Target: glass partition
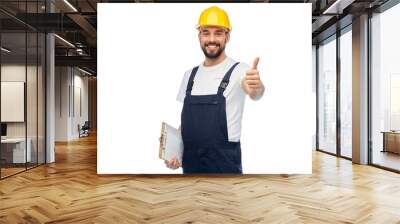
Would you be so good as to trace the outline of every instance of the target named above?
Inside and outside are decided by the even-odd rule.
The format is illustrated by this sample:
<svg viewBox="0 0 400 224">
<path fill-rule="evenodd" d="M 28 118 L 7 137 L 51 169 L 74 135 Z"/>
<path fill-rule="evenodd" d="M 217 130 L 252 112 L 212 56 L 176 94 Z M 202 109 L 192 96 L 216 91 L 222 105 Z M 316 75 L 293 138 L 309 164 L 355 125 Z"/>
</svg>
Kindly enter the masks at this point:
<svg viewBox="0 0 400 224">
<path fill-rule="evenodd" d="M 37 166 L 37 165 L 45 163 L 45 69 L 45 61 L 46 57 L 45 46 L 46 43 L 45 34 L 28 24 L 34 21 L 22 22 L 14 18 L 12 13 L 8 15 L 0 11 L 0 45 L 1 49 L 0 60 L 0 90 L 1 95 L 0 102 L 1 141 L 0 148 L 0 177 L 1 179 Z M 45 12 L 44 5 L 45 1 L 0 1 L 0 7 L 9 9 L 13 9 L 16 16 L 24 16 L 24 13 L 41 13 Z M 32 19 L 38 18 L 33 16 Z"/>
<path fill-rule="evenodd" d="M 38 100 L 37 102 L 38 94 L 38 90 L 37 86 L 38 82 L 38 47 L 37 49 L 38 41 L 38 36 L 36 32 L 28 32 L 27 35 L 27 70 L 27 97 L 26 101 L 27 105 L 26 109 L 27 111 L 27 138 L 26 140 L 28 145 L 26 150 L 30 151 L 30 159 L 27 164 L 28 169 L 37 165 L 37 159 L 38 155 L 37 151 L 38 147 L 37 140 L 38 124 L 37 126 L 38 118 Z"/>
<path fill-rule="evenodd" d="M 44 164 L 46 156 L 45 153 L 45 94 L 46 93 L 45 88 L 46 87 L 45 80 L 46 82 L 45 75 L 45 69 L 46 61 L 45 63 L 46 58 L 45 45 L 46 43 L 45 34 L 41 33 L 38 33 L 38 60 L 37 71 L 38 69 L 37 84 L 38 95 L 37 100 L 38 100 L 37 111 L 37 129 L 38 127 L 37 140 L 38 153 L 37 160 L 38 164 Z"/>
<path fill-rule="evenodd" d="M 341 155 L 350 158 L 352 157 L 352 38 L 351 25 L 343 33 L 340 37 L 340 123 L 340 142 L 341 146 L 340 149 Z"/>
<path fill-rule="evenodd" d="M 27 72 L 26 59 L 27 54 L 26 41 L 26 32 L 6 33 L 1 33 L 1 45 L 2 49 L 1 64 L 1 108 L 0 106 L 1 116 L 2 135 L 1 144 L 1 154 L 2 168 L 1 172 L 2 178 L 26 170 L 26 162 L 31 162 L 31 152 L 29 146 L 27 151 L 26 136 L 26 92 L 27 88 L 26 83 Z"/>
<path fill-rule="evenodd" d="M 336 36 L 331 36 L 326 42 L 319 45 L 318 50 L 318 119 L 318 149 L 324 151 L 336 154 Z"/>
</svg>

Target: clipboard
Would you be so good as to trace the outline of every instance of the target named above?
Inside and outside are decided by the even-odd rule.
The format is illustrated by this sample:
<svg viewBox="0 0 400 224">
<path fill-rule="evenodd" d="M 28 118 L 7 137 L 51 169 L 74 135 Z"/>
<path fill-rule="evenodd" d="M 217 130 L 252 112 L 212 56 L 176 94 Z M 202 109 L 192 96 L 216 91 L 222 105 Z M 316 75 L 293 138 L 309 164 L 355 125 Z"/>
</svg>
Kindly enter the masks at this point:
<svg viewBox="0 0 400 224">
<path fill-rule="evenodd" d="M 161 133 L 161 135 L 159 139 L 160 143 L 159 152 L 159 158 L 165 160 L 169 160 L 174 156 L 178 159 L 181 164 L 182 162 L 183 148 L 183 143 L 180 130 L 177 129 L 171 126 L 164 122 L 162 122 Z"/>
</svg>

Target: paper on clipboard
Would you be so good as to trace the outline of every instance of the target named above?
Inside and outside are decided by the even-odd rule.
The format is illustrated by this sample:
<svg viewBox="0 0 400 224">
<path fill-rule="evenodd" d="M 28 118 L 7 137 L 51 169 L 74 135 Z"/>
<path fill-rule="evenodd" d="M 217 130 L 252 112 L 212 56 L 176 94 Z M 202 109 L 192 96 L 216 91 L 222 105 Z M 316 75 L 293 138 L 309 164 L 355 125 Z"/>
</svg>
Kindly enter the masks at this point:
<svg viewBox="0 0 400 224">
<path fill-rule="evenodd" d="M 159 158 L 165 160 L 169 160 L 174 156 L 178 159 L 181 164 L 182 162 L 183 148 L 183 144 L 180 130 L 177 129 L 171 126 L 164 122 L 162 122 L 159 153 Z"/>
</svg>

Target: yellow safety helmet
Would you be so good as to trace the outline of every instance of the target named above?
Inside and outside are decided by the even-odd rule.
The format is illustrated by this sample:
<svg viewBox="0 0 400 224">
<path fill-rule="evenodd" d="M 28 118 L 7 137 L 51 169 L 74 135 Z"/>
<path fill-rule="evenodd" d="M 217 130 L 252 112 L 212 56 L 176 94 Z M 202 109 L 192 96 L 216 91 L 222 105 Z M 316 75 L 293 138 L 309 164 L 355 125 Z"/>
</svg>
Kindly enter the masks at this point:
<svg viewBox="0 0 400 224">
<path fill-rule="evenodd" d="M 197 28 L 199 28 L 203 26 L 217 26 L 226 28 L 231 31 L 231 27 L 228 16 L 226 12 L 220 8 L 215 6 L 213 6 L 204 10 L 201 14 L 198 21 Z"/>
</svg>

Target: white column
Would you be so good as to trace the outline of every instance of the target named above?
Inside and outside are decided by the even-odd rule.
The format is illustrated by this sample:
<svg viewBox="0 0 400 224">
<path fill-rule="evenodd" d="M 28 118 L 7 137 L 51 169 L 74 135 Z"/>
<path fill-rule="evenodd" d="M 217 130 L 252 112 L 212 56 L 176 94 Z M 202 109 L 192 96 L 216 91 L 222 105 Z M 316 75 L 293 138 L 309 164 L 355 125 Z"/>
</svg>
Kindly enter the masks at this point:
<svg viewBox="0 0 400 224">
<path fill-rule="evenodd" d="M 352 162 L 359 164 L 368 164 L 368 81 L 368 27 L 368 16 L 365 14 L 353 19 L 352 30 L 352 80 L 352 93 L 353 97 L 352 102 Z"/>
<path fill-rule="evenodd" d="M 46 130 L 46 163 L 50 163 L 55 162 L 55 147 L 54 143 L 55 127 L 55 49 L 54 34 L 50 33 L 46 35 L 46 87 Z M 48 8 L 47 12 L 54 12 L 54 7 L 51 1 L 47 1 L 46 7 Z"/>
</svg>

